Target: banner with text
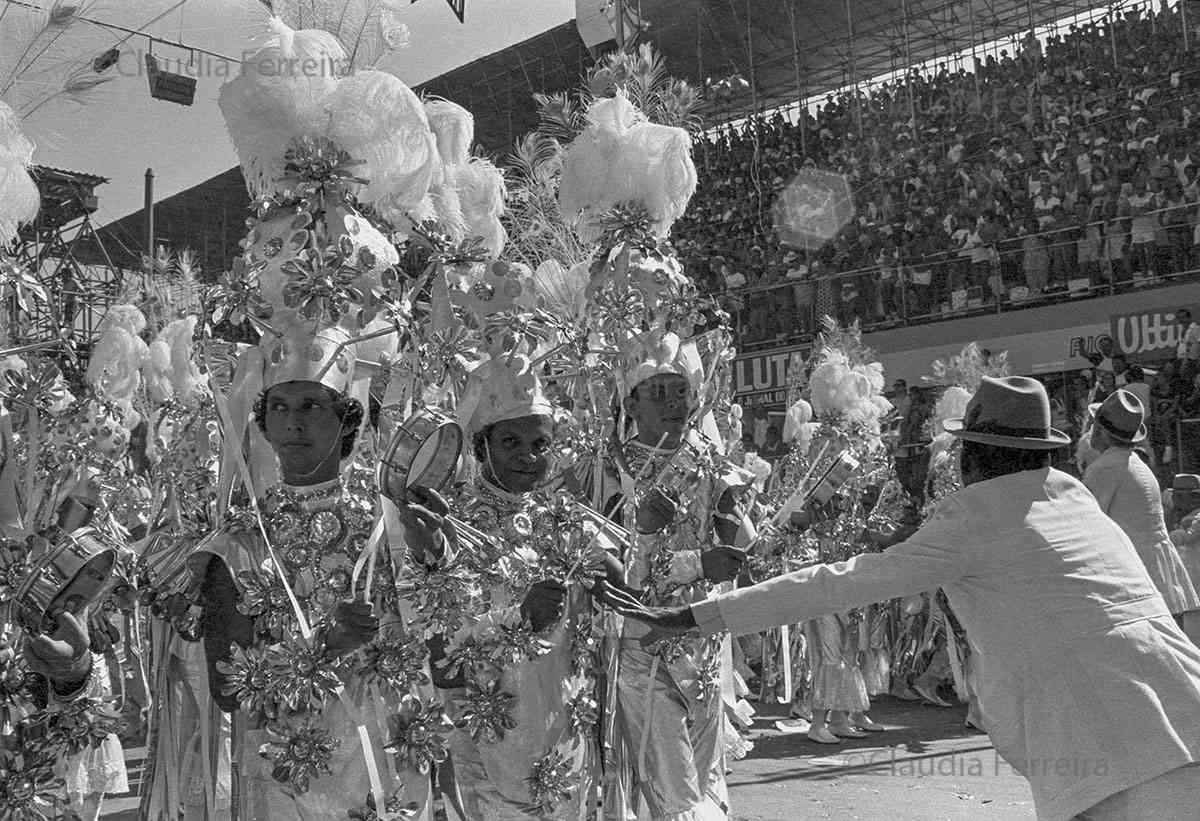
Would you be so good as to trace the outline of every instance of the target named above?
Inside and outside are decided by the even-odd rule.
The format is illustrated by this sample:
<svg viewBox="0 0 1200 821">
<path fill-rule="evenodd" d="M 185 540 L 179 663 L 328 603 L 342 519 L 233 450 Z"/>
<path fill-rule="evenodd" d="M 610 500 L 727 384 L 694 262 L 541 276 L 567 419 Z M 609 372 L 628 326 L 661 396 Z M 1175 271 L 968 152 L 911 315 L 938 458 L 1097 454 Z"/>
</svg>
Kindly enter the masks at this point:
<svg viewBox="0 0 1200 821">
<path fill-rule="evenodd" d="M 1175 305 L 1167 307 L 1154 308 L 1111 315 L 1111 334 L 1114 352 L 1122 353 L 1137 363 L 1174 358 L 1183 331 L 1175 313 L 1184 308 L 1191 310 L 1193 319 L 1197 316 L 1200 305 Z"/>
<path fill-rule="evenodd" d="M 804 345 L 773 349 L 763 352 L 738 356 L 733 363 L 733 389 L 735 401 L 748 406 L 760 405 L 783 406 L 787 399 L 787 378 L 796 353 L 806 357 L 811 346 Z"/>
</svg>

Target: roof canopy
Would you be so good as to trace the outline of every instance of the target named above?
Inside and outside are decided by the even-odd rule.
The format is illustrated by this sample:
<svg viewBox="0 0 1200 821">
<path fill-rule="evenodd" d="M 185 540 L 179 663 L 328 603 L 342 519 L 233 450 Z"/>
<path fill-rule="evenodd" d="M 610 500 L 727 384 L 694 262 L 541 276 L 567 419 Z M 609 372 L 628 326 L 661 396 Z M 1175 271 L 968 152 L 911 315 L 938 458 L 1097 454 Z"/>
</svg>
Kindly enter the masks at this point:
<svg viewBox="0 0 1200 821">
<path fill-rule="evenodd" d="M 702 111 L 709 126 L 794 102 L 804 96 L 823 92 L 970 48 L 970 44 L 997 41 L 1090 7 L 1085 2 L 1074 8 L 1041 0 L 625 0 L 640 10 L 646 29 L 638 36 L 662 51 L 669 71 L 703 89 L 705 80 L 739 74 L 751 82 L 751 90 L 733 99 L 705 101 Z M 573 21 L 446 73 L 418 87 L 420 93 L 443 96 L 474 113 L 476 141 L 489 151 L 500 153 L 537 124 L 533 94 L 573 88 L 596 57 L 584 46 Z M 209 276 L 227 267 L 243 232 L 248 198 L 239 168 L 235 168 L 156 204 L 156 236 L 177 248 L 193 247 Z M 116 247 L 115 257 L 136 263 L 144 244 L 145 216 L 139 211 L 103 228 L 104 240 Z"/>
</svg>

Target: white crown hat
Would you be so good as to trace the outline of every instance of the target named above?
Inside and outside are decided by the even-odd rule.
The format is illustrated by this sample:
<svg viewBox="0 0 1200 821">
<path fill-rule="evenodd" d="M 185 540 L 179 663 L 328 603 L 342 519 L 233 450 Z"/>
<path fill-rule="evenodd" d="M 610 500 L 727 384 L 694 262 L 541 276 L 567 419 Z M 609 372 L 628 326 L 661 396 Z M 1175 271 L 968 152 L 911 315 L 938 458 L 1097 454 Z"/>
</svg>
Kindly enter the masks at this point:
<svg viewBox="0 0 1200 821">
<path fill-rule="evenodd" d="M 630 340 L 623 372 L 627 396 L 642 382 L 660 374 L 673 374 L 685 377 L 693 389 L 699 392 L 704 379 L 704 366 L 699 350 L 693 340 L 684 341 L 675 333 L 656 330 Z"/>
<path fill-rule="evenodd" d="M 283 332 L 276 335 L 265 335 L 261 344 L 265 365 L 263 389 L 293 381 L 308 381 L 322 384 L 338 393 L 346 393 L 353 379 L 357 352 L 350 333 L 340 326 L 317 326 L 302 322 L 288 326 Z"/>
<path fill-rule="evenodd" d="M 509 357 L 501 356 L 482 363 L 468 377 L 467 389 L 459 408 L 460 419 L 472 435 L 498 422 L 536 415 L 554 416 L 555 408 L 544 392 L 541 380 L 530 360 L 521 354 Z"/>
</svg>

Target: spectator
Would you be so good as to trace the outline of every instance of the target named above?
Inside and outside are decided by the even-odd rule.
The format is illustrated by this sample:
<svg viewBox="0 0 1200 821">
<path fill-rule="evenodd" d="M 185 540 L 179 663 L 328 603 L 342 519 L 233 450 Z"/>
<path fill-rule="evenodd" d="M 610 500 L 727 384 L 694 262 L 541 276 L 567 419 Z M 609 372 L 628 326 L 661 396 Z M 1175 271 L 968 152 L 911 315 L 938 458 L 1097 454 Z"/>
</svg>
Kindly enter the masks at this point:
<svg viewBox="0 0 1200 821">
<path fill-rule="evenodd" d="M 1166 8 L 1144 16 L 1122 16 L 1114 24 L 1084 23 L 1047 39 L 1043 55 L 990 59 L 974 73 L 936 69 L 927 75 L 913 68 L 901 81 L 860 93 L 833 93 L 798 125 L 777 116 L 748 119 L 743 127 L 722 129 L 717 140 L 699 144 L 696 160 L 705 168 L 690 210 L 675 226 L 674 237 L 689 270 L 708 271 L 729 289 L 779 281 L 791 290 L 792 323 L 770 320 L 780 299 L 770 300 L 767 312 L 743 315 L 740 325 L 753 341 L 795 337 L 813 330 L 807 318 L 817 311 L 868 324 L 935 315 L 942 304 L 961 304 L 955 292 L 971 286 L 970 296 L 1005 293 L 1005 286 L 1023 282 L 1034 295 L 1071 278 L 1126 289 L 1132 276 L 1171 275 L 1200 266 L 1200 104 L 1200 75 L 1180 69 L 1191 57 L 1183 50 L 1178 10 Z M 844 175 L 858 215 L 838 236 L 805 252 L 784 252 L 767 221 L 756 217 L 797 174 L 810 167 Z M 916 104 L 916 120 L 910 123 L 909 95 Z"/>
<path fill-rule="evenodd" d="M 1189 384 L 1200 360 L 1200 324 L 1193 322 L 1190 309 L 1183 308 L 1176 311 L 1176 320 L 1179 328 L 1176 356 L 1178 363 L 1180 378 Z"/>
<path fill-rule="evenodd" d="M 1146 412 L 1147 422 L 1149 422 L 1154 412 L 1154 408 L 1151 398 L 1151 387 L 1144 380 L 1144 370 L 1139 364 L 1129 364 L 1124 373 L 1125 380 L 1124 389 L 1136 396 Z"/>
</svg>

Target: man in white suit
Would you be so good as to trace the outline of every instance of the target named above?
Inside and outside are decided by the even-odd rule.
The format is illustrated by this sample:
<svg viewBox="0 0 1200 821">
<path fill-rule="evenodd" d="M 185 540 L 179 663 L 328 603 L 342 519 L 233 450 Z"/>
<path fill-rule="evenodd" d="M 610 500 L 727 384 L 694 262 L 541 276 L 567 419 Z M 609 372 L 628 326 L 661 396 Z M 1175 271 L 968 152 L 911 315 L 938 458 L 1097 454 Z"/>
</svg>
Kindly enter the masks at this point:
<svg viewBox="0 0 1200 821">
<path fill-rule="evenodd" d="M 657 635 L 728 630 L 740 635 L 942 586 L 965 629 L 976 663 L 984 724 L 999 754 L 1028 779 L 1041 821 L 1196 818 L 1200 797 L 1200 735 L 1200 651 L 1181 633 L 1124 532 L 1103 513 L 1082 482 L 1049 467 L 1049 452 L 1067 445 L 1070 439 L 1050 426 L 1050 408 L 1044 388 L 1032 378 L 984 379 L 962 418 L 943 424 L 962 441 L 963 490 L 944 499 L 926 525 L 906 541 L 880 554 L 864 554 L 842 563 L 812 567 L 686 607 L 649 609 L 631 602 L 617 610 L 659 628 Z"/>
<path fill-rule="evenodd" d="M 1200 602 L 1182 560 L 1171 539 L 1165 522 L 1160 487 L 1152 471 L 1132 449 L 1146 438 L 1145 408 L 1133 393 L 1120 388 L 1093 409 L 1094 423 L 1091 430 L 1092 447 L 1100 454 L 1088 467 L 1082 480 L 1095 497 L 1101 509 L 1120 526 L 1132 543 L 1156 587 L 1165 600 L 1169 611 L 1181 625 L 1183 613 L 1200 608 Z"/>
</svg>

